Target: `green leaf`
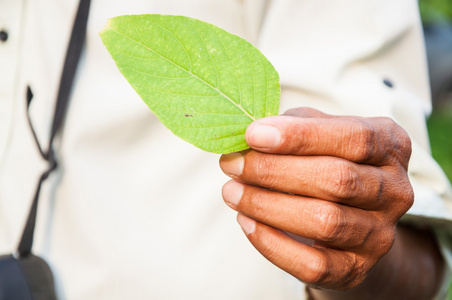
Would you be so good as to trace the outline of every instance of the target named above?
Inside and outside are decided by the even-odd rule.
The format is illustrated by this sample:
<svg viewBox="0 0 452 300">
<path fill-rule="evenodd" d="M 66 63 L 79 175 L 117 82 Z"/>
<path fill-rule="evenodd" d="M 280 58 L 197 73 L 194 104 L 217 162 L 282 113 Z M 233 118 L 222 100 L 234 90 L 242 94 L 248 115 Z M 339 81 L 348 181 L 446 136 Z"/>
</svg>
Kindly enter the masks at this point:
<svg viewBox="0 0 452 300">
<path fill-rule="evenodd" d="M 247 126 L 255 119 L 278 114 L 280 94 L 279 76 L 268 60 L 250 43 L 215 26 L 195 19 L 181 16 L 157 15 L 132 15 L 112 18 L 100 33 L 102 40 L 121 72 L 143 100 L 155 114 L 174 134 L 206 151 L 217 153 L 227 153 L 248 148 L 244 136 Z"/>
</svg>

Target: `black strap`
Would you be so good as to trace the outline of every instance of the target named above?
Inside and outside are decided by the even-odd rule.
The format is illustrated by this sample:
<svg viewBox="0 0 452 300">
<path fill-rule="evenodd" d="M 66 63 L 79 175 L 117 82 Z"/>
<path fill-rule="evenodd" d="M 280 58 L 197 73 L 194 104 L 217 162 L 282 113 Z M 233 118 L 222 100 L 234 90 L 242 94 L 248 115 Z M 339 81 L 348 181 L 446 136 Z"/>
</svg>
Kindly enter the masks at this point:
<svg viewBox="0 0 452 300">
<path fill-rule="evenodd" d="M 80 0 L 76 17 L 74 23 L 67 51 L 60 83 L 48 147 L 46 153 L 41 146 L 29 118 L 30 125 L 38 147 L 41 154 L 45 160 L 49 162 L 49 167 L 40 177 L 28 217 L 18 248 L 18 253 L 22 258 L 31 253 L 36 219 L 39 196 L 42 184 L 57 167 L 57 162 L 54 151 L 53 142 L 56 135 L 61 127 L 68 105 L 68 101 L 71 90 L 74 77 L 77 66 L 86 36 L 86 28 L 90 4 L 90 0 Z M 30 88 L 27 89 L 27 108 L 33 95 Z"/>
</svg>

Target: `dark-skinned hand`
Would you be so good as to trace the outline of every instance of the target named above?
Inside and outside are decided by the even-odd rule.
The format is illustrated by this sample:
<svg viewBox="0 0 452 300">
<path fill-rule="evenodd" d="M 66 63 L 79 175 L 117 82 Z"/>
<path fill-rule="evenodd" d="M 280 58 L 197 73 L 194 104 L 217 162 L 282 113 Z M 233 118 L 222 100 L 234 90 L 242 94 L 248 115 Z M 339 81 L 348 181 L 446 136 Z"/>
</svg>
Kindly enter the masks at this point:
<svg viewBox="0 0 452 300">
<path fill-rule="evenodd" d="M 328 115 L 314 109 L 300 108 L 290 110 L 283 115 L 260 119 L 251 124 L 246 131 L 246 140 L 251 150 L 223 155 L 220 160 L 221 169 L 233 179 L 223 186 L 223 198 L 230 207 L 238 212 L 238 221 L 253 246 L 272 263 L 304 282 L 311 288 L 312 297 L 316 299 L 358 299 L 373 292 L 379 300 L 383 296 L 395 299 L 401 293 L 407 294 L 404 287 L 416 284 L 424 291 L 412 299 L 421 299 L 423 292 L 427 300 L 435 293 L 441 274 L 441 260 L 433 240 L 428 232 L 412 230 L 397 225 L 399 220 L 413 204 L 413 191 L 408 178 L 407 170 L 411 152 L 411 142 L 409 136 L 402 128 L 389 118 L 365 118 L 345 116 L 341 117 Z M 412 258 L 426 263 L 415 270 L 432 272 L 433 282 L 416 282 L 417 278 L 405 277 L 410 282 L 394 282 L 394 289 L 387 281 L 399 272 L 410 272 L 416 269 L 409 268 Z M 410 255 L 403 254 L 409 244 Z M 421 246 L 414 250 L 417 238 Z M 423 285 L 430 286 L 429 291 Z"/>
</svg>

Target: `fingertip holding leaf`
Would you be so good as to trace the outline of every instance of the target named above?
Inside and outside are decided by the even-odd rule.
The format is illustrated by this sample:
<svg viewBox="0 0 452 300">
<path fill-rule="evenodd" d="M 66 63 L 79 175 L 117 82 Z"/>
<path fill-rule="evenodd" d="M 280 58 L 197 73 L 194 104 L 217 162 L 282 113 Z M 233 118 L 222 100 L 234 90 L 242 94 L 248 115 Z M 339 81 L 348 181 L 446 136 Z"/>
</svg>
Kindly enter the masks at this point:
<svg viewBox="0 0 452 300">
<path fill-rule="evenodd" d="M 205 22 L 182 16 L 158 15 L 128 15 L 109 19 L 103 30 L 99 33 L 103 42 L 120 71 L 143 100 L 166 127 L 179 137 L 208 152 L 227 153 L 243 150 L 249 147 L 245 141 L 245 130 L 250 123 L 257 119 L 279 114 L 280 87 L 278 74 L 269 61 L 253 46 L 243 39 Z"/>
</svg>

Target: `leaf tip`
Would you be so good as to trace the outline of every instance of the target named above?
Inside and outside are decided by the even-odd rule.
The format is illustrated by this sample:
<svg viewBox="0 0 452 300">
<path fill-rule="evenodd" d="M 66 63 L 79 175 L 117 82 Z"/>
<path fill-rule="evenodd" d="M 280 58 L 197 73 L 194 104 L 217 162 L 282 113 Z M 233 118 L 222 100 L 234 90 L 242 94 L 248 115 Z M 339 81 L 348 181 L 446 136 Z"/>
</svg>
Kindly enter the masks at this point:
<svg viewBox="0 0 452 300">
<path fill-rule="evenodd" d="M 106 23 L 102 29 L 98 34 L 102 37 L 106 31 L 110 30 L 111 29 L 112 19 L 112 18 L 108 19 L 107 19 Z"/>
</svg>

